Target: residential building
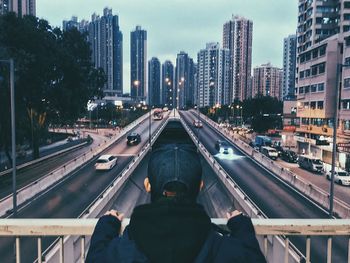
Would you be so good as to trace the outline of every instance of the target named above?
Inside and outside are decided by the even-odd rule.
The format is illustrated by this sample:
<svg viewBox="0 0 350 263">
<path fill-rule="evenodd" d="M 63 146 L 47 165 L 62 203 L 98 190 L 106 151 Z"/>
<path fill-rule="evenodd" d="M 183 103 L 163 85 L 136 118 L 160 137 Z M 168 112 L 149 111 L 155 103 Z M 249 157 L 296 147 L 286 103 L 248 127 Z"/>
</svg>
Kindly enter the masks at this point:
<svg viewBox="0 0 350 263">
<path fill-rule="evenodd" d="M 295 34 L 293 35 L 289 35 L 288 37 L 284 38 L 283 51 L 283 75 L 282 96 L 283 100 L 290 98 L 293 98 L 295 95 L 295 83 L 296 61 L 296 41 L 297 39 Z"/>
<path fill-rule="evenodd" d="M 86 21 L 82 21 L 78 24 L 74 20 L 66 22 L 66 27 L 73 26 L 77 27 L 80 30 L 86 30 L 88 27 L 88 39 L 91 45 L 93 62 L 96 68 L 102 68 L 107 76 L 107 82 L 104 88 L 104 96 L 122 96 L 123 92 L 123 46 L 122 48 L 123 38 L 122 33 L 119 28 L 119 19 L 117 15 L 113 15 L 112 9 L 105 8 L 103 14 L 101 17 L 95 14 L 92 15 L 92 20 L 87 27 Z"/>
<path fill-rule="evenodd" d="M 148 80 L 149 94 L 148 99 L 149 97 L 148 105 L 153 106 L 159 106 L 161 103 L 161 65 L 159 59 L 155 57 L 153 57 L 148 63 Z"/>
<path fill-rule="evenodd" d="M 141 26 L 136 26 L 135 30 L 131 32 L 131 38 L 130 45 L 131 43 L 130 54 L 130 70 L 131 84 L 130 82 L 131 88 L 131 97 L 138 100 L 142 101 L 146 101 L 147 93 L 148 89 L 147 88 L 147 31 L 141 29 Z"/>
<path fill-rule="evenodd" d="M 229 49 L 231 53 L 230 78 L 229 88 L 230 103 L 237 99 L 242 101 L 252 96 L 250 86 L 249 87 L 252 65 L 252 47 L 253 27 L 253 23 L 251 20 L 238 16 L 233 16 L 231 20 L 225 23 L 223 27 L 223 49 Z"/>
<path fill-rule="evenodd" d="M 78 21 L 78 17 L 74 16 L 72 16 L 71 20 L 64 20 L 62 24 L 63 24 L 63 31 L 65 31 L 69 30 L 73 28 L 77 28 L 78 30 L 79 25 Z"/>
<path fill-rule="evenodd" d="M 174 107 L 175 103 L 175 92 L 174 88 L 175 84 L 174 77 L 174 67 L 171 61 L 168 60 L 163 63 L 162 68 L 162 103 L 165 107 L 172 108 Z"/>
<path fill-rule="evenodd" d="M 192 58 L 189 57 L 187 53 L 181 51 L 177 56 L 176 62 L 175 77 L 176 88 L 175 91 L 176 101 L 177 107 L 181 109 L 186 107 L 190 107 L 194 105 L 194 92 L 195 84 L 194 80 L 195 70 L 195 66 Z"/>
<path fill-rule="evenodd" d="M 253 81 L 253 85 L 252 96 L 254 97 L 259 95 L 264 96 L 269 96 L 277 98 L 279 100 L 281 100 L 281 89 L 282 85 L 283 71 L 280 69 L 271 65 L 272 64 L 268 63 L 254 68 Z"/>
<path fill-rule="evenodd" d="M 219 43 L 208 43 L 205 49 L 200 50 L 198 54 L 197 77 L 197 85 L 198 103 L 200 107 L 220 105 L 226 105 L 231 103 L 230 96 L 229 88 L 230 80 L 230 51 L 227 49 L 221 49 Z"/>
<path fill-rule="evenodd" d="M 36 14 L 36 0 L 0 0 L 0 15 L 9 12 L 14 12 L 21 16 L 27 15 L 31 15 L 35 16 Z"/>
</svg>

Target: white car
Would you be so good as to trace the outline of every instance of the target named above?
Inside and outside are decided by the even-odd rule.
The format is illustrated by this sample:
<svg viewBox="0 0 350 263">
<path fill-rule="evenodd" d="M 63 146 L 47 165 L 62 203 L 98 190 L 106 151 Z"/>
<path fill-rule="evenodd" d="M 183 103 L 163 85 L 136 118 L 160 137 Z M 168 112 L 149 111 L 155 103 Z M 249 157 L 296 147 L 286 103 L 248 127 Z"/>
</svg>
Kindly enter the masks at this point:
<svg viewBox="0 0 350 263">
<path fill-rule="evenodd" d="M 348 172 L 344 171 L 335 171 L 334 176 L 334 182 L 335 182 L 341 185 L 350 185 L 350 174 Z M 326 175 L 327 179 L 330 180 L 331 180 L 331 171 L 329 171 Z"/>
<path fill-rule="evenodd" d="M 193 124 L 194 126 L 194 127 L 198 128 L 202 128 L 203 126 L 202 121 L 200 120 L 194 120 Z"/>
<path fill-rule="evenodd" d="M 117 163 L 117 157 L 116 157 L 112 155 L 103 155 L 99 157 L 96 162 L 95 167 L 96 170 L 109 170 L 113 168 Z"/>
</svg>

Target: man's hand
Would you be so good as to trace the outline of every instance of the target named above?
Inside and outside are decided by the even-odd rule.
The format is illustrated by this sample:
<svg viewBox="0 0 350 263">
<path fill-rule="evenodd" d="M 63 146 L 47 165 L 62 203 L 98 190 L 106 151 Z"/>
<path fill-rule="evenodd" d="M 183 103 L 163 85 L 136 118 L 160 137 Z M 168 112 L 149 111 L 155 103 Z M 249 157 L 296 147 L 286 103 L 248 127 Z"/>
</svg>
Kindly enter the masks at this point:
<svg viewBox="0 0 350 263">
<path fill-rule="evenodd" d="M 242 214 L 243 213 L 237 210 L 234 210 L 236 211 L 226 213 L 228 219 L 230 219 L 237 216 Z"/>
<path fill-rule="evenodd" d="M 106 212 L 105 215 L 110 215 L 115 217 L 120 221 L 122 221 L 124 217 L 124 214 L 122 213 L 120 213 L 116 210 L 110 210 Z"/>
</svg>

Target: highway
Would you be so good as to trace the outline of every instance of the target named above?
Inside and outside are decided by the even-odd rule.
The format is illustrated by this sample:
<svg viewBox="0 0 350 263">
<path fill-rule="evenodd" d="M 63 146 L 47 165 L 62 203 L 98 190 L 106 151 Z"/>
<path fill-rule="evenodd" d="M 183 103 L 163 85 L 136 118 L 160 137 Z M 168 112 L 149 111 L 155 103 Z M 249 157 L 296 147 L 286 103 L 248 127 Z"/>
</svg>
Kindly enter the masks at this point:
<svg viewBox="0 0 350 263">
<path fill-rule="evenodd" d="M 242 153 L 232 143 L 234 154 L 230 160 L 217 158 L 218 161 L 240 187 L 261 210 L 269 218 L 327 218 L 327 214 L 314 204 L 274 177 L 268 172 Z M 203 128 L 199 129 L 199 137 L 201 142 L 214 157 L 218 152 L 215 148 L 215 140 L 227 140 L 203 121 Z M 312 254 L 312 261 L 317 263 L 326 262 L 325 252 L 327 251 L 326 242 L 326 238 L 316 238 L 311 240 Z M 346 262 L 347 252 L 346 239 L 340 238 L 333 239 L 333 262 Z M 197 128 L 194 127 L 192 123 L 197 118 L 197 114 L 187 111 L 182 111 L 181 115 L 193 131 L 197 132 Z M 304 238 L 291 239 L 297 244 L 300 251 L 305 253 Z"/>
<path fill-rule="evenodd" d="M 94 160 L 88 163 L 82 168 L 66 178 L 57 185 L 38 198 L 32 201 L 26 206 L 19 209 L 18 214 L 18 218 L 77 218 L 93 201 L 118 175 L 129 163 L 134 155 L 138 154 L 143 146 L 147 143 L 148 137 L 148 121 L 144 121 L 135 128 L 134 131 L 140 133 L 142 142 L 139 145 L 130 147 L 126 145 L 126 136 L 123 137 L 105 152 L 104 154 L 110 153 L 118 156 L 118 164 L 111 171 L 105 172 L 99 172 L 94 170 Z M 36 256 L 36 243 L 35 239 L 25 238 L 21 242 L 21 254 L 22 262 L 33 262 Z M 7 240 L 0 240 L 0 254 L 1 262 L 15 262 L 13 250 L 13 242 Z M 43 250 L 47 247 L 53 239 L 43 238 Z M 160 121 L 152 121 L 152 130 L 155 130 L 161 123 Z"/>
</svg>

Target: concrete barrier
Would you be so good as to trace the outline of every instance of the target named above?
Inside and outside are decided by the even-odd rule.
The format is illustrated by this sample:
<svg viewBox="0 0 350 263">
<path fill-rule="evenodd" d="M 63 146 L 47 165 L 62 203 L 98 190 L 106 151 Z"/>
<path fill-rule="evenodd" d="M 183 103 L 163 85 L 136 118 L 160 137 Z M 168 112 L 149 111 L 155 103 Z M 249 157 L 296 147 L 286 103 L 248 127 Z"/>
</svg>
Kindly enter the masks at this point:
<svg viewBox="0 0 350 263">
<path fill-rule="evenodd" d="M 264 214 L 250 198 L 244 192 L 238 185 L 208 151 L 202 144 L 197 142 L 196 136 L 184 121 L 181 119 L 183 125 L 193 141 L 197 146 L 202 155 L 210 165 L 219 178 L 226 188 L 232 195 L 235 201 L 234 206 L 235 207 L 246 214 L 252 218 L 268 218 Z M 268 251 L 265 255 L 267 262 L 280 262 L 285 255 L 285 243 L 283 238 L 278 236 L 268 237 L 266 241 L 263 237 L 258 236 L 257 238 L 260 245 L 262 251 Z M 289 249 L 288 262 L 293 263 L 302 262 L 303 258 L 302 253 L 295 248 L 292 244 L 289 244 Z"/>
<path fill-rule="evenodd" d="M 148 118 L 148 114 L 146 114 L 141 117 L 133 122 L 123 129 L 121 133 L 115 136 L 108 141 L 106 140 L 96 148 L 91 148 L 88 152 L 83 154 L 58 168 L 46 175 L 22 188 L 17 191 L 17 205 L 19 206 L 27 202 L 36 196 L 51 189 L 48 189 L 68 175 L 88 162 L 117 141 L 131 130 L 144 121 Z M 3 216 L 7 214 L 12 212 L 13 206 L 12 200 L 13 198 L 12 194 L 0 200 L 0 216 Z"/>
<path fill-rule="evenodd" d="M 151 145 L 149 144 L 146 145 L 137 156 L 136 155 L 128 166 L 121 171 L 117 178 L 101 192 L 89 206 L 80 214 L 79 218 L 97 218 L 109 203 L 115 196 L 129 178 L 138 165 L 148 153 L 151 147 L 167 124 L 168 122 L 168 118 L 166 118 L 163 124 L 152 134 Z M 65 250 L 64 257 L 64 262 L 81 262 L 81 247 L 82 245 L 79 241 L 81 237 L 72 236 L 68 236 L 64 238 L 64 246 Z M 57 239 L 44 253 L 45 262 L 49 263 L 52 262 L 59 262 L 60 254 L 60 247 Z M 87 248 L 90 238 L 86 238 L 84 245 Z"/>
<path fill-rule="evenodd" d="M 259 152 L 252 150 L 254 149 L 244 142 L 238 139 L 235 135 L 224 129 L 207 117 L 201 114 L 201 118 L 203 119 L 213 127 L 215 128 L 235 145 L 244 153 L 253 160 L 254 160 L 260 165 L 271 172 L 289 185 L 296 189 L 317 204 L 325 209 L 329 210 L 329 195 L 326 191 L 299 177 L 294 173 L 280 166 L 275 162 L 263 155 Z M 341 200 L 334 198 L 334 211 L 339 217 L 344 218 L 350 218 L 350 205 Z"/>
</svg>

